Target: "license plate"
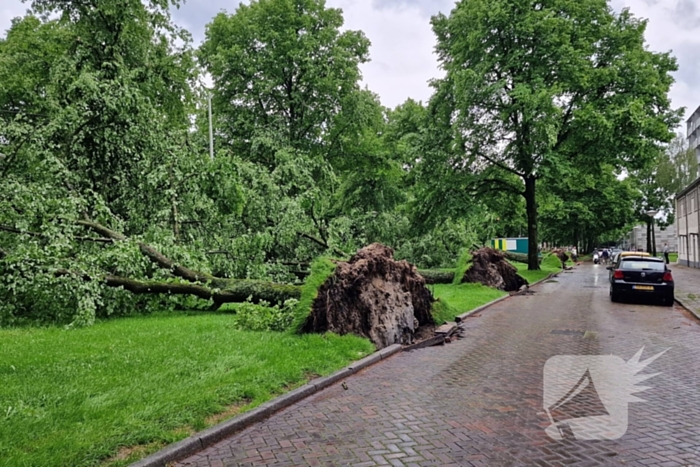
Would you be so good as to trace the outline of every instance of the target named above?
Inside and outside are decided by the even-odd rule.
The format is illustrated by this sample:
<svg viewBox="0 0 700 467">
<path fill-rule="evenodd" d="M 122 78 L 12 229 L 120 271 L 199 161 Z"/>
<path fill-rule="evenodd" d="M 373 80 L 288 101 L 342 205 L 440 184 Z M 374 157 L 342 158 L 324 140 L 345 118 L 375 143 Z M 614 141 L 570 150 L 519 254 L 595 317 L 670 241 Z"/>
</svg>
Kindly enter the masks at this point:
<svg viewBox="0 0 700 467">
<path fill-rule="evenodd" d="M 655 287 L 651 286 L 647 286 L 635 285 L 634 287 L 633 285 L 633 289 L 638 290 L 649 291 L 653 291 Z"/>
</svg>

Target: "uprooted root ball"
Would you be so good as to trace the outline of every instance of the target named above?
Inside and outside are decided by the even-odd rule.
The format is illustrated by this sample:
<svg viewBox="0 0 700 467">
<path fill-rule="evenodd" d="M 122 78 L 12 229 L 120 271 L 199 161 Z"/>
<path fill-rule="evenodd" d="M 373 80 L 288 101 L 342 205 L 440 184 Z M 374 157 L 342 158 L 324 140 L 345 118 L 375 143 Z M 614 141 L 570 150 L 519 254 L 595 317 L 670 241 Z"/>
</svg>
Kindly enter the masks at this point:
<svg viewBox="0 0 700 467">
<path fill-rule="evenodd" d="M 517 269 L 505 259 L 505 255 L 502 251 L 487 247 L 474 251 L 472 254 L 471 264 L 465 272 L 462 282 L 475 283 L 480 283 L 486 286 L 495 288 L 506 291 L 517 291 L 524 285 L 528 284 L 527 280 L 517 274 Z"/>
<path fill-rule="evenodd" d="M 405 261 L 394 261 L 392 248 L 376 243 L 359 250 L 348 262 L 339 262 L 335 272 L 319 289 L 317 298 L 313 302 L 311 313 L 303 327 L 302 332 L 332 332 L 340 334 L 351 333 L 367 337 L 380 349 L 396 343 L 411 344 L 419 327 L 433 323 L 430 311 L 434 298 L 414 266 Z"/>
</svg>

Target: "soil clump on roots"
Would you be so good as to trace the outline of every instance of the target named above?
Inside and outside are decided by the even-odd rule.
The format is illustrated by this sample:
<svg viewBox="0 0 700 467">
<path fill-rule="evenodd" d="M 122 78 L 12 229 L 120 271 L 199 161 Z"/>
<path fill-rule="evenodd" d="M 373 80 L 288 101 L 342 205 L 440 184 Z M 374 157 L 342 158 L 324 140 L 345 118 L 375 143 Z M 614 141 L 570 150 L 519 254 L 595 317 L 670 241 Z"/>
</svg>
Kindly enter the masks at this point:
<svg viewBox="0 0 700 467">
<path fill-rule="evenodd" d="M 466 271 L 462 279 L 462 283 L 480 283 L 486 286 L 495 288 L 506 291 L 518 291 L 524 285 L 528 284 L 527 280 L 517 274 L 517 269 L 506 260 L 504 252 L 491 248 L 486 247 L 475 251 L 472 254 L 471 264 Z"/>
<path fill-rule="evenodd" d="M 551 252 L 554 254 L 558 257 L 561 262 L 562 268 L 564 269 L 568 268 L 566 266 L 567 261 L 570 259 L 568 254 L 562 249 L 558 249 Z"/>
<path fill-rule="evenodd" d="M 393 250 L 381 244 L 375 243 L 359 250 L 348 262 L 339 262 L 335 271 L 319 289 L 310 314 L 302 328 L 302 332 L 333 332 L 341 335 L 350 333 L 369 338 L 379 349 L 395 344 L 412 344 L 420 326 L 433 325 L 431 308 L 434 298 L 425 285 L 425 280 L 409 262 L 393 260 Z"/>
</svg>

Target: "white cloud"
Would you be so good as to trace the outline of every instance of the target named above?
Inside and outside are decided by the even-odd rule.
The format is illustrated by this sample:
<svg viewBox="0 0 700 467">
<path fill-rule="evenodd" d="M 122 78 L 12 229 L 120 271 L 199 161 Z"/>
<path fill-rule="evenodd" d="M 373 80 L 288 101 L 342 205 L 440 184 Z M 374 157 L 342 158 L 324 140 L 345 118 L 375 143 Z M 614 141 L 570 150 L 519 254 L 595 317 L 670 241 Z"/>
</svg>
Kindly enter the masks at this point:
<svg viewBox="0 0 700 467">
<path fill-rule="evenodd" d="M 370 51 L 371 61 L 362 67 L 364 82 L 369 88 L 380 96 L 384 105 L 394 107 L 409 98 L 425 101 L 429 99 L 432 91 L 428 84 L 428 80 L 441 76 L 433 51 L 435 40 L 427 15 L 420 5 L 401 5 L 397 8 L 376 7 L 373 0 L 358 1 L 350 0 L 329 0 L 328 5 L 344 9 L 345 25 L 348 29 L 362 30 L 372 43 Z"/>
<path fill-rule="evenodd" d="M 363 30 L 372 43 L 370 51 L 372 62 L 363 66 L 364 83 L 381 97 L 383 104 L 392 107 L 401 103 L 408 97 L 425 101 L 432 95 L 428 80 L 441 76 L 433 50 L 435 42 L 429 22 L 430 16 L 440 11 L 448 13 L 454 5 L 454 0 L 327 0 L 328 6 L 343 8 L 347 28 Z M 676 81 L 670 94 L 674 107 L 684 107 L 691 113 L 700 103 L 700 0 L 612 0 L 611 5 L 618 11 L 627 6 L 637 17 L 648 18 L 647 39 L 650 49 L 657 51 L 672 51 L 678 59 L 680 69 L 675 75 Z M 172 13 L 176 22 L 191 31 L 196 44 L 203 38 L 205 25 L 215 14 L 224 9 L 232 13 L 240 1 L 209 0 L 191 1 Z M 27 7 L 18 0 L 2 0 L 3 5 L 0 11 L 0 31 L 9 28 L 11 17 L 23 15 Z"/>
</svg>

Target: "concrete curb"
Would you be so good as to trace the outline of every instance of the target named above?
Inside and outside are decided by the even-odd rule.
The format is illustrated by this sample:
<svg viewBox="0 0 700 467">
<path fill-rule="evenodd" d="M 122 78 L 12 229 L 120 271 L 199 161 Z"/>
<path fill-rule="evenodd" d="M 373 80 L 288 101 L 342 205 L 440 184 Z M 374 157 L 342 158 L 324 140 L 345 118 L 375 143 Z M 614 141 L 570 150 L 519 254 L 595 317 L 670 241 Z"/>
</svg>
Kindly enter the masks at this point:
<svg viewBox="0 0 700 467">
<path fill-rule="evenodd" d="M 534 283 L 529 285 L 529 287 L 531 287 L 535 286 L 552 279 L 552 278 L 557 277 L 557 275 L 565 271 L 563 270 L 557 273 L 552 273 L 550 274 L 546 277 L 537 281 Z"/>
<path fill-rule="evenodd" d="M 700 320 L 700 314 L 697 312 L 692 308 L 684 303 L 679 299 L 674 297 L 674 301 L 682 307 L 687 311 L 693 315 L 696 319 Z"/>
<path fill-rule="evenodd" d="M 471 315 L 477 313 L 481 311 L 505 300 L 513 296 L 509 294 L 498 298 L 492 301 L 480 306 L 476 308 L 461 314 L 455 317 L 455 322 L 459 323 L 464 320 Z"/>
<path fill-rule="evenodd" d="M 490 302 L 480 306 L 472 310 L 466 312 L 455 317 L 455 321 L 458 323 L 469 317 L 469 316 L 484 310 L 511 297 L 518 295 L 520 293 L 514 293 L 513 295 L 509 294 L 494 300 Z M 529 288 L 540 284 L 556 276 L 560 273 L 552 273 L 546 277 L 528 286 Z"/>
<path fill-rule="evenodd" d="M 317 378 L 300 387 L 263 404 L 250 411 L 223 422 L 166 447 L 130 465 L 129 467 L 165 467 L 169 463 L 183 459 L 202 450 L 215 443 L 267 418 L 277 412 L 290 406 L 303 399 L 328 387 L 341 380 L 402 351 L 403 347 L 399 344 L 395 344 L 376 352 L 326 377 Z"/>
</svg>

